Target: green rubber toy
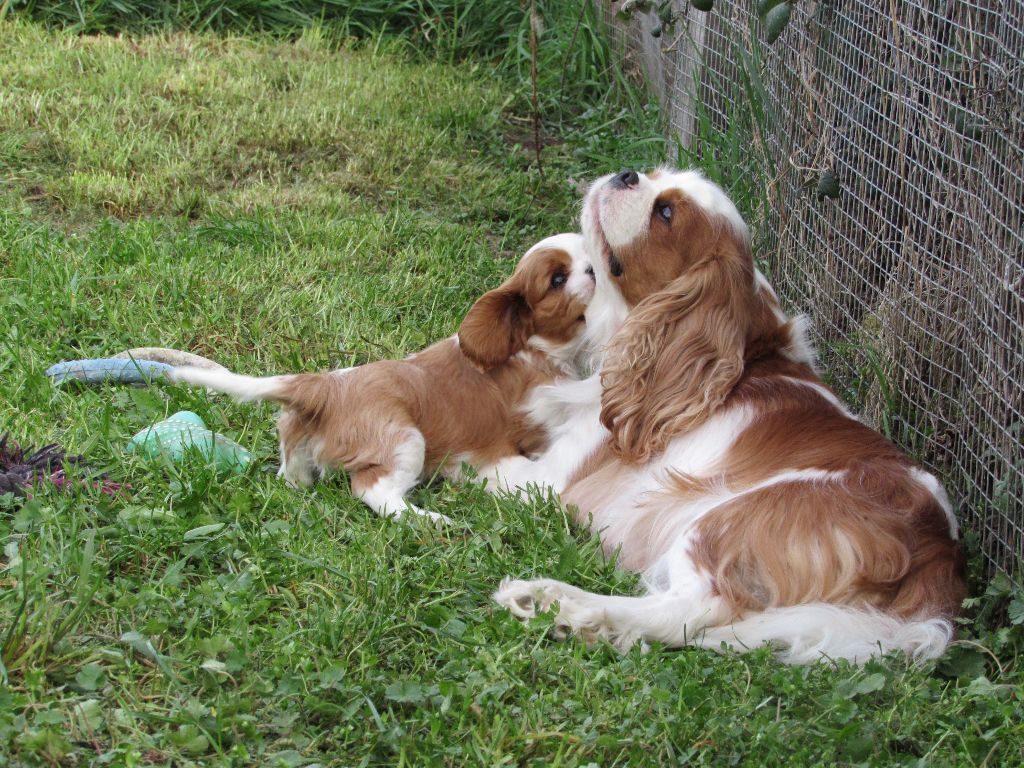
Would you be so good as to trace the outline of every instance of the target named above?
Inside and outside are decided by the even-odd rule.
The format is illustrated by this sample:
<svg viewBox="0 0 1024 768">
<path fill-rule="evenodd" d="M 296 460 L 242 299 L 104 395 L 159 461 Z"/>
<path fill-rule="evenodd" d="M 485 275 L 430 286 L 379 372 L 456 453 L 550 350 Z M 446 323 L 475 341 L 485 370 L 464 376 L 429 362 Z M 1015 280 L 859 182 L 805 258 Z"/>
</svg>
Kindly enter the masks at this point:
<svg viewBox="0 0 1024 768">
<path fill-rule="evenodd" d="M 220 469 L 241 472 L 252 460 L 251 453 L 233 441 L 208 429 L 200 417 L 192 411 L 181 411 L 137 433 L 128 443 L 128 450 L 152 458 L 162 455 L 175 462 L 179 462 L 190 448 L 198 451 Z"/>
</svg>

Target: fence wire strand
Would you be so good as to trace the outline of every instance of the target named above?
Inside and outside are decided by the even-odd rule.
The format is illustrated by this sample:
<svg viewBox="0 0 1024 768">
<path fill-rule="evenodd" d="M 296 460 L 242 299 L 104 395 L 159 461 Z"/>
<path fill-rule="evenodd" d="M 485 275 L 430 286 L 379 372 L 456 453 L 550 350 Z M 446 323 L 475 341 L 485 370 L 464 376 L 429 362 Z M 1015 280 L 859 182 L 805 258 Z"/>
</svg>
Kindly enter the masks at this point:
<svg viewBox="0 0 1024 768">
<path fill-rule="evenodd" d="M 619 21 L 607 0 L 599 0 L 625 62 L 646 78 L 659 99 L 679 162 L 696 157 L 722 166 L 724 179 L 756 190 L 750 212 L 757 251 L 789 309 L 811 315 L 822 364 L 836 390 L 872 423 L 942 476 L 967 527 L 977 534 L 989 571 L 1016 569 L 1024 547 L 1024 97 L 1024 0 L 976 3 L 882 0 L 804 1 L 794 4 L 791 22 L 776 42 L 768 46 L 752 0 L 718 0 L 710 14 L 697 11 L 685 0 L 672 0 L 680 21 L 657 39 L 649 33 L 658 23 L 653 13 Z M 828 170 L 840 186 L 838 199 L 819 196 L 816 185 Z M 742 153 L 730 156 L 727 146 L 742 147 Z"/>
</svg>

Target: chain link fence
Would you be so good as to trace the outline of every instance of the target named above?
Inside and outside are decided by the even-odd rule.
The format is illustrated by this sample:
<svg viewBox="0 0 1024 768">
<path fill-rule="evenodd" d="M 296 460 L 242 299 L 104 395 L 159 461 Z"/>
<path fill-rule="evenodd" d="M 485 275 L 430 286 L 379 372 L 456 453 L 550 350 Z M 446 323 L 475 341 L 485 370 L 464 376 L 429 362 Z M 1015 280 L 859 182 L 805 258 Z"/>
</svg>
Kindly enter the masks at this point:
<svg viewBox="0 0 1024 768">
<path fill-rule="evenodd" d="M 968 530 L 977 535 L 990 572 L 1017 567 L 1024 547 L 1024 163 L 1024 0 L 969 3 L 952 0 L 801 0 L 793 6 L 791 22 L 777 41 L 768 46 L 752 0 L 718 0 L 709 14 L 692 9 L 686 0 L 672 0 L 679 20 L 656 37 L 657 15 L 637 13 L 629 22 L 616 19 L 606 0 L 600 0 L 625 63 L 644 76 L 659 98 L 679 164 L 700 158 L 746 208 L 755 234 L 755 251 L 789 309 L 811 315 L 822 364 L 836 390 L 873 424 L 943 477 Z"/>
</svg>

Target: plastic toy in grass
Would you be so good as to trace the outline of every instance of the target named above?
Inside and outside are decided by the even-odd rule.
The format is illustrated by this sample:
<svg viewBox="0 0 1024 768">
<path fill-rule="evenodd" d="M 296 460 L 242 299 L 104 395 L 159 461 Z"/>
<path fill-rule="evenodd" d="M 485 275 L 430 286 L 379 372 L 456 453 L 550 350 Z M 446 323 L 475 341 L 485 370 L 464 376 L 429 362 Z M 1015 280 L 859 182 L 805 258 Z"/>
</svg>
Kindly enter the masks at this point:
<svg viewBox="0 0 1024 768">
<path fill-rule="evenodd" d="M 76 381 L 90 384 L 107 382 L 133 384 L 147 384 L 154 379 L 164 376 L 172 369 L 171 365 L 154 361 L 135 359 L 100 358 L 83 360 L 67 361 L 56 364 L 47 369 L 46 374 L 54 385 L 61 385 L 68 381 Z"/>
<path fill-rule="evenodd" d="M 65 466 L 72 466 L 83 469 L 87 466 L 82 456 L 68 456 L 58 444 L 51 444 L 34 451 L 30 447 L 24 448 L 10 438 L 6 432 L 0 440 L 0 494 L 11 493 L 18 497 L 28 496 L 31 486 L 48 482 L 61 490 L 72 484 L 73 480 L 66 475 Z M 113 496 L 126 486 L 109 480 L 101 473 L 96 480 L 83 479 L 82 482 L 100 490 L 105 494 Z"/>
<path fill-rule="evenodd" d="M 153 380 L 164 376 L 175 366 L 189 366 L 219 370 L 227 370 L 211 360 L 192 353 L 162 347 L 141 347 L 124 351 L 112 357 L 66 361 L 54 365 L 47 369 L 46 374 L 55 386 L 70 381 L 75 381 L 87 384 L 108 383 L 137 384 L 148 384 Z"/>
<path fill-rule="evenodd" d="M 230 439 L 208 429 L 200 417 L 192 411 L 181 411 L 137 433 L 128 444 L 128 450 L 151 458 L 163 456 L 175 462 L 180 461 L 190 449 L 198 452 L 219 469 L 240 472 L 253 460 L 251 453 Z"/>
</svg>

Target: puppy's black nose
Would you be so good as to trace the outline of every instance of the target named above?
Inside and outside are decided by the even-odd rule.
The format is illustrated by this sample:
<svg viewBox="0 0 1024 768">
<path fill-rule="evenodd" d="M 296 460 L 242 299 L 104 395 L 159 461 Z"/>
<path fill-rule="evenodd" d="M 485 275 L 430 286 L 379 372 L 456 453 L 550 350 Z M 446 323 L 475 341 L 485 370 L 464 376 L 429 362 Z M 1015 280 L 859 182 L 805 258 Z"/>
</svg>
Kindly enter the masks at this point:
<svg viewBox="0 0 1024 768">
<path fill-rule="evenodd" d="M 584 273 L 591 277 L 595 277 L 594 268 L 591 266 L 587 266 Z"/>
<path fill-rule="evenodd" d="M 635 170 L 625 170 L 613 177 L 611 181 L 612 185 L 617 189 L 626 189 L 634 187 L 639 183 L 639 176 Z"/>
</svg>

